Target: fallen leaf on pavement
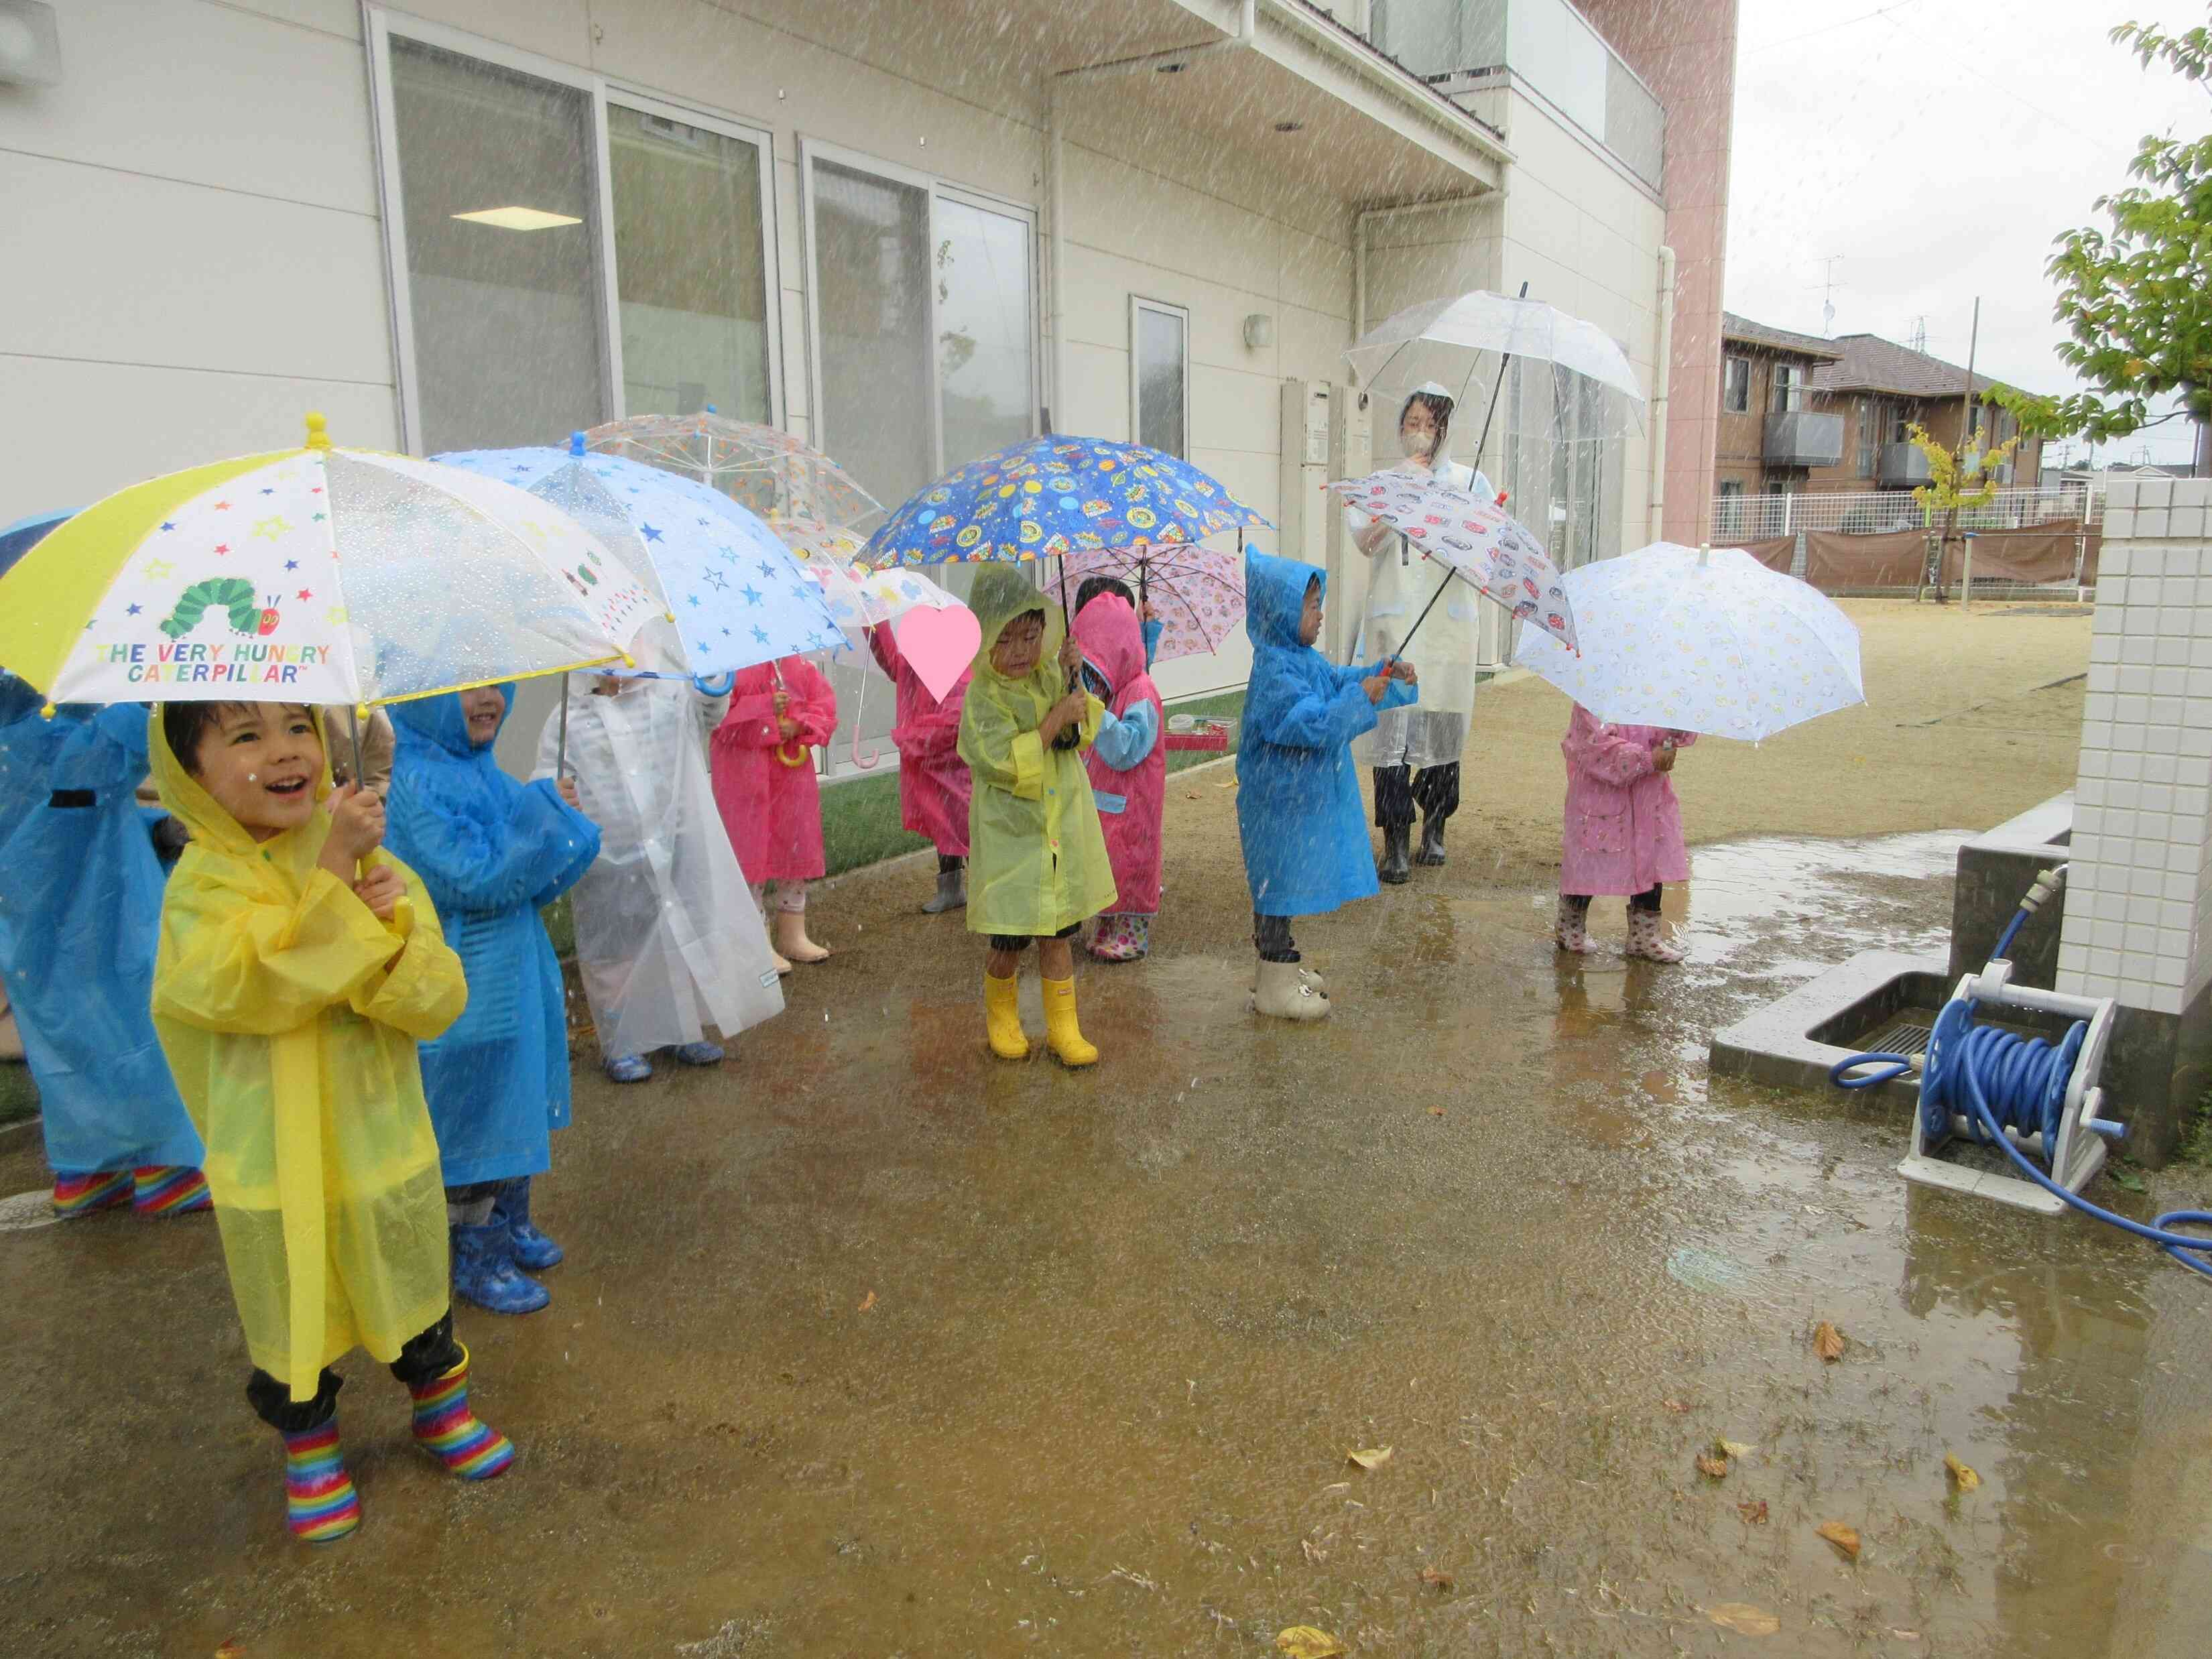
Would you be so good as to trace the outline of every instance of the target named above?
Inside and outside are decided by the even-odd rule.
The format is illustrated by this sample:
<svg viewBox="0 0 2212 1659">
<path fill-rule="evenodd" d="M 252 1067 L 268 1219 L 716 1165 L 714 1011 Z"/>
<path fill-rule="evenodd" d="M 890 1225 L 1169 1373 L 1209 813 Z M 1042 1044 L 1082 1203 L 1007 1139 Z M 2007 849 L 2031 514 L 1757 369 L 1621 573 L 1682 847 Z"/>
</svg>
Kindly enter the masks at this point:
<svg viewBox="0 0 2212 1659">
<path fill-rule="evenodd" d="M 1888 1632 L 1892 1637 L 1903 1641 L 1916 1642 L 1920 1639 L 1920 1633 L 1917 1631 L 1890 1626 Z"/>
<path fill-rule="evenodd" d="M 1433 1568 L 1425 1568 L 1421 1574 L 1421 1579 L 1424 1583 L 1433 1587 L 1441 1593 L 1449 1594 L 1455 1589 L 1455 1579 L 1449 1575 Z"/>
<path fill-rule="evenodd" d="M 856 1310 L 865 1312 L 871 1310 L 878 1300 L 876 1293 L 871 1289 L 866 1294 Z"/>
<path fill-rule="evenodd" d="M 1692 1407 L 1686 1402 L 1675 1398 L 1668 1398 L 1662 1401 L 1662 1408 L 1674 1414 L 1686 1414 L 1692 1410 Z"/>
<path fill-rule="evenodd" d="M 246 1650 L 242 1644 L 234 1640 L 226 1640 L 215 1651 L 214 1659 L 244 1659 Z"/>
<path fill-rule="evenodd" d="M 1277 1650 L 1294 1659 L 1335 1659 L 1347 1651 L 1341 1643 L 1331 1634 L 1310 1626 L 1296 1626 L 1281 1630 L 1276 1638 Z"/>
<path fill-rule="evenodd" d="M 1717 1449 L 1723 1455 L 1731 1458 L 1741 1458 L 1754 1449 L 1754 1444 L 1721 1439 L 1715 1443 Z"/>
<path fill-rule="evenodd" d="M 1746 1524 L 1766 1524 L 1769 1519 L 1768 1503 L 1763 1500 L 1741 1502 L 1738 1505 L 1740 1515 Z"/>
<path fill-rule="evenodd" d="M 1326 1562 L 1328 1553 L 1326 1550 L 1317 1547 L 1310 1538 L 1303 1538 L 1301 1541 L 1302 1549 L 1307 1561 L 1314 1565 Z"/>
<path fill-rule="evenodd" d="M 1816 1326 L 1813 1338 L 1814 1351 L 1825 1361 L 1833 1362 L 1840 1359 L 1844 1352 L 1845 1340 L 1842 1334 L 1832 1322 L 1822 1321 Z"/>
<path fill-rule="evenodd" d="M 1747 1635 L 1771 1635 L 1778 1632 L 1781 1623 L 1776 1615 L 1753 1605 L 1742 1603 L 1723 1603 L 1708 1609 L 1708 1617 L 1713 1624 Z"/>
<path fill-rule="evenodd" d="M 1723 1479 L 1729 1472 L 1729 1462 L 1724 1455 L 1700 1453 L 1695 1458 L 1695 1466 L 1700 1474 L 1715 1480 Z"/>
<path fill-rule="evenodd" d="M 2147 1192 L 2147 1185 L 2141 1177 L 2108 1164 L 2106 1170 L 2106 1176 L 2115 1185 L 2128 1192 L 2140 1194 Z"/>
<path fill-rule="evenodd" d="M 1444 1108 L 1432 1106 L 1429 1109 L 1430 1115 L 1435 1117 L 1443 1118 L 1447 1115 Z"/>
<path fill-rule="evenodd" d="M 1861 1539 L 1856 1529 L 1847 1524 L 1837 1522 L 1828 1522 L 1816 1528 L 1816 1533 L 1832 1545 L 1848 1559 L 1856 1562 L 1860 1554 Z"/>
<path fill-rule="evenodd" d="M 1980 1478 L 1978 1473 L 1958 1458 L 1955 1454 L 1947 1454 L 1944 1461 L 1946 1468 L 1960 1492 L 1973 1492 L 1980 1484 Z"/>
<path fill-rule="evenodd" d="M 1349 1461 L 1365 1470 L 1371 1471 L 1391 1461 L 1394 1448 L 1388 1446 L 1376 1449 L 1354 1449 L 1348 1452 Z"/>
</svg>

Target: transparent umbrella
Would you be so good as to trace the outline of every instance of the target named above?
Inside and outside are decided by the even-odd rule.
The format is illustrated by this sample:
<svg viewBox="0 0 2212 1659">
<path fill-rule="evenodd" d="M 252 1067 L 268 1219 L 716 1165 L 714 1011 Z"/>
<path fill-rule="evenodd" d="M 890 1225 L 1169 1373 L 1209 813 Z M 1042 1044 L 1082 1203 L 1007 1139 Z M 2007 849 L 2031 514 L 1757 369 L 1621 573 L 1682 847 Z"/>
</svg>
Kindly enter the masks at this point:
<svg viewBox="0 0 2212 1659">
<path fill-rule="evenodd" d="M 585 433 L 586 447 L 595 453 L 618 456 L 694 478 L 727 496 L 774 526 L 787 519 L 856 530 L 863 539 L 885 516 L 885 509 L 837 462 L 780 428 L 723 418 L 712 409 L 686 416 L 645 415 L 604 424 Z"/>
</svg>

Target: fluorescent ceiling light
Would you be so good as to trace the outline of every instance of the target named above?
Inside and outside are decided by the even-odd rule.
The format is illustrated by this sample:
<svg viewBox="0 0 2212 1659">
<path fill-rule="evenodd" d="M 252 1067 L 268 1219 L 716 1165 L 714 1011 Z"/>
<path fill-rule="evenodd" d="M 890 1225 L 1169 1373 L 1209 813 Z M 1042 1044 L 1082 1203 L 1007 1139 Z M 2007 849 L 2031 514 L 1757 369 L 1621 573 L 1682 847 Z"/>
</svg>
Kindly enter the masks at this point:
<svg viewBox="0 0 2212 1659">
<path fill-rule="evenodd" d="M 530 231 L 582 223 L 581 218 L 516 205 L 452 215 L 453 219 L 520 231 Z"/>
</svg>

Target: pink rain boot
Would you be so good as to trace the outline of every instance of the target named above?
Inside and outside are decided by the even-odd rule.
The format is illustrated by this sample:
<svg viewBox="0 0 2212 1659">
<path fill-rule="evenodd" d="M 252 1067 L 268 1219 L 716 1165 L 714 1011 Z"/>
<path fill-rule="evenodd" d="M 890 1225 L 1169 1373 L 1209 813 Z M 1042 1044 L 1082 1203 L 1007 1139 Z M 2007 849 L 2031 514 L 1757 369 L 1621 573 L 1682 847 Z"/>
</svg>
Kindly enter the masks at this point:
<svg viewBox="0 0 2212 1659">
<path fill-rule="evenodd" d="M 1559 950 L 1576 955 L 1587 955 L 1594 949 L 1587 933 L 1587 902 L 1577 904 L 1567 896 L 1560 895 L 1555 927 L 1555 938 Z"/>
<path fill-rule="evenodd" d="M 1632 908 L 1628 914 L 1628 939 L 1625 953 L 1628 957 L 1668 964 L 1680 963 L 1685 953 L 1668 941 L 1659 913 Z"/>
</svg>

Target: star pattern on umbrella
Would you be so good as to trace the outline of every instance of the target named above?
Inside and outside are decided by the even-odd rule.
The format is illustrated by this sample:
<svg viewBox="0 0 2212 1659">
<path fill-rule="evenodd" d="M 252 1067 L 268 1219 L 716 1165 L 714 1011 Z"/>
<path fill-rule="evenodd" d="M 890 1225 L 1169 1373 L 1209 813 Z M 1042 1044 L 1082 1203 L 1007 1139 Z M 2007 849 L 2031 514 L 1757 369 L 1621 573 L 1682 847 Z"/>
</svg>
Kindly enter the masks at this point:
<svg viewBox="0 0 2212 1659">
<path fill-rule="evenodd" d="M 648 523 L 640 523 L 640 533 L 647 543 L 660 543 L 664 538 L 664 534 L 660 530 Z"/>
<path fill-rule="evenodd" d="M 769 642 L 769 635 L 760 626 L 755 625 L 751 631 L 757 642 L 765 645 Z"/>
<path fill-rule="evenodd" d="M 257 538 L 265 538 L 274 543 L 294 527 L 281 514 L 254 521 L 252 534 Z"/>
<path fill-rule="evenodd" d="M 174 574 L 174 568 L 172 562 L 163 559 L 149 559 L 141 568 L 146 579 L 153 580 L 167 580 Z"/>
<path fill-rule="evenodd" d="M 739 590 L 749 606 L 757 606 L 762 601 L 763 596 L 759 590 L 748 585 Z"/>
<path fill-rule="evenodd" d="M 135 616 L 142 613 L 143 607 L 136 603 L 129 605 L 126 608 L 126 615 Z"/>
</svg>

